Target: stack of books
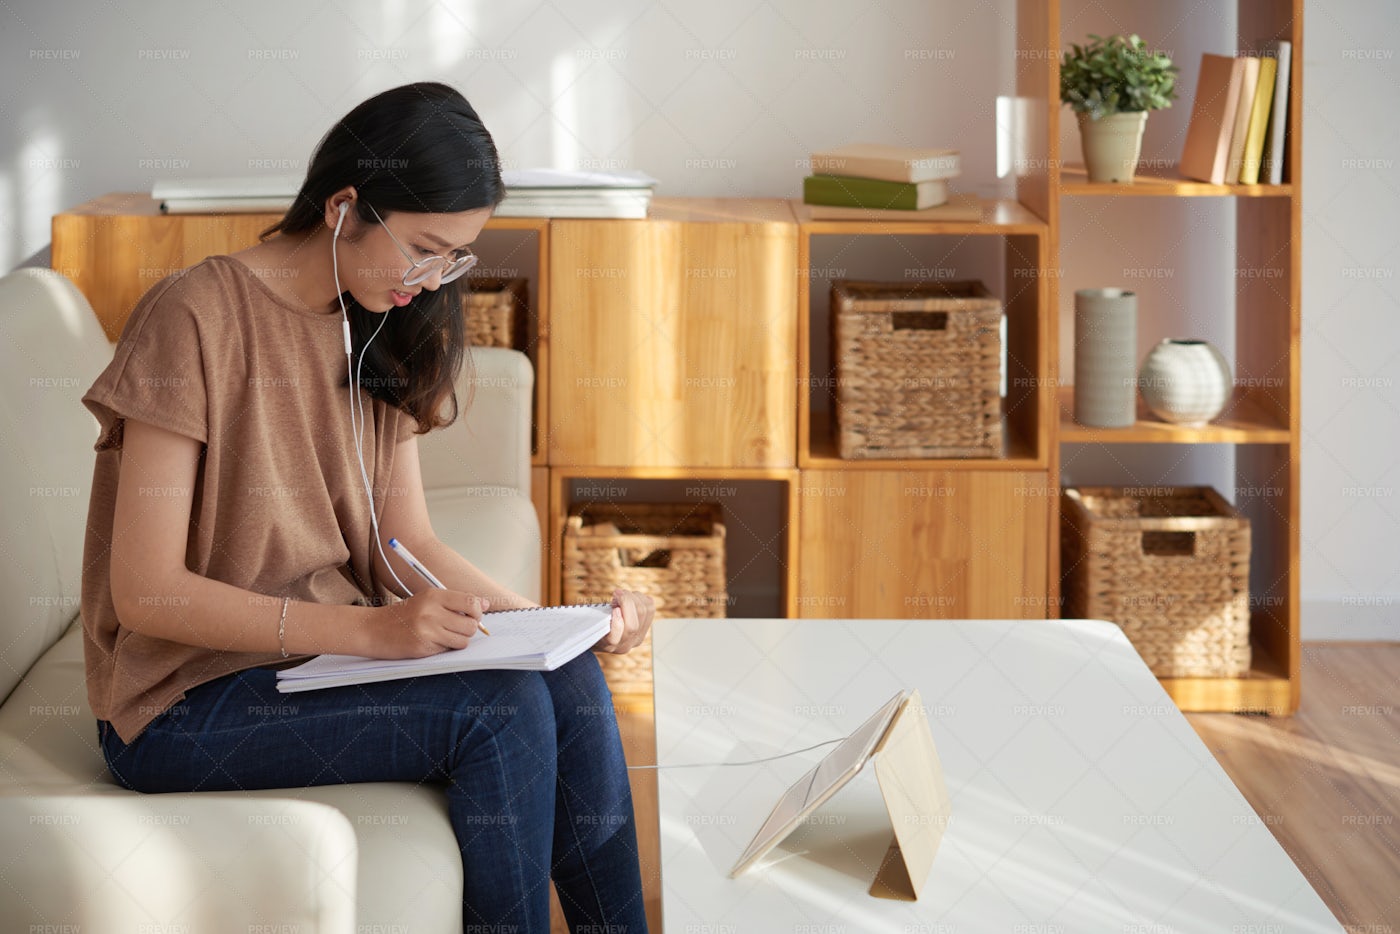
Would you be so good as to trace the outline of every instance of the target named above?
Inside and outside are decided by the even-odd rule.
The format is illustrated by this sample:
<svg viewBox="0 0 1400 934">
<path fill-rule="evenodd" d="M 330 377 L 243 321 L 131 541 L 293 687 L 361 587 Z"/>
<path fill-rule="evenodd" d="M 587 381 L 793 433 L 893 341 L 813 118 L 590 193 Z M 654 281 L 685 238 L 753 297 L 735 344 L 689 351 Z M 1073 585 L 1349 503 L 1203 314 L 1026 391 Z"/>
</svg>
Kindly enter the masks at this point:
<svg viewBox="0 0 1400 934">
<path fill-rule="evenodd" d="M 605 172 L 545 169 L 504 170 L 502 175 L 507 191 L 506 197 L 497 207 L 494 214 L 500 217 L 613 218 L 646 218 L 657 180 L 643 173 L 635 171 Z"/>
<path fill-rule="evenodd" d="M 1204 53 L 1191 119 L 1179 168 L 1184 177 L 1219 184 L 1281 184 L 1291 64 L 1291 42 L 1275 41 L 1262 45 L 1260 54 L 1233 57 Z"/>
<path fill-rule="evenodd" d="M 283 213 L 291 206 L 303 180 L 300 176 L 257 176 L 253 177 L 224 177 L 162 180 L 154 183 L 151 194 L 163 213 L 177 214 L 194 213 Z"/>
<path fill-rule="evenodd" d="M 901 147 L 881 144 L 859 143 L 811 154 L 811 174 L 803 180 L 803 199 L 813 219 L 894 220 L 921 221 L 980 221 L 982 208 L 975 194 L 950 195 L 947 181 L 961 174 L 960 156 L 957 150 Z"/>
</svg>

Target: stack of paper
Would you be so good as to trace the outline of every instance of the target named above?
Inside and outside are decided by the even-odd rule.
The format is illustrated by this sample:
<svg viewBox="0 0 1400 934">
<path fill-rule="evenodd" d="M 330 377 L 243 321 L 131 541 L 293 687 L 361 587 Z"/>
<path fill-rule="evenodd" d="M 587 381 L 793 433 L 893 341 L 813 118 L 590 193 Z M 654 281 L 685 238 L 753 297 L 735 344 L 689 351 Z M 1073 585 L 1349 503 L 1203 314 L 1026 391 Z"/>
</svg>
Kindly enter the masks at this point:
<svg viewBox="0 0 1400 934">
<path fill-rule="evenodd" d="M 165 213 L 283 213 L 290 207 L 302 181 L 301 176 L 224 177 L 162 180 L 153 184 L 152 197 L 160 203 L 160 209 Z"/>
<path fill-rule="evenodd" d="M 520 216 L 573 218 L 645 218 L 657 180 L 641 172 L 631 171 L 607 172 L 542 169 L 504 170 L 502 175 L 508 194 L 493 213 L 501 217 Z"/>
<path fill-rule="evenodd" d="M 286 693 L 442 673 L 486 669 L 554 670 L 591 648 L 610 631 L 611 605 L 604 603 L 498 611 L 482 614 L 490 635 L 478 633 L 465 648 L 446 651 L 421 658 L 390 660 L 341 655 L 321 655 L 301 665 L 276 672 L 278 692 Z"/>
</svg>

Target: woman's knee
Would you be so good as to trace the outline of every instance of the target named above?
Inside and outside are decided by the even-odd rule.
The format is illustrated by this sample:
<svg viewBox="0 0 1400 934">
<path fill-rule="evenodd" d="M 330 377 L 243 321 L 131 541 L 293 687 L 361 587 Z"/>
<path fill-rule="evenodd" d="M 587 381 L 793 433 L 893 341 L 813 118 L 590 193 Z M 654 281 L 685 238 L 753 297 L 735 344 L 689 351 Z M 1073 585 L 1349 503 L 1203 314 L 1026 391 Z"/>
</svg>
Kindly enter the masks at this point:
<svg viewBox="0 0 1400 934">
<path fill-rule="evenodd" d="M 552 769 L 557 728 L 550 693 L 539 672 L 495 670 L 477 673 L 488 677 L 467 679 L 473 688 L 454 694 L 453 710 L 459 724 L 458 738 L 459 746 L 474 746 L 473 737 L 480 737 L 482 729 L 497 740 L 496 746 L 503 749 L 523 747 L 538 752 L 543 766 L 546 758 Z M 470 749 L 458 749 L 469 754 Z"/>
<path fill-rule="evenodd" d="M 602 717 L 610 720 L 613 716 L 613 697 L 598 660 L 592 652 L 585 652 L 557 670 L 542 673 L 553 700 L 556 716 L 562 721 L 581 716 Z"/>
</svg>

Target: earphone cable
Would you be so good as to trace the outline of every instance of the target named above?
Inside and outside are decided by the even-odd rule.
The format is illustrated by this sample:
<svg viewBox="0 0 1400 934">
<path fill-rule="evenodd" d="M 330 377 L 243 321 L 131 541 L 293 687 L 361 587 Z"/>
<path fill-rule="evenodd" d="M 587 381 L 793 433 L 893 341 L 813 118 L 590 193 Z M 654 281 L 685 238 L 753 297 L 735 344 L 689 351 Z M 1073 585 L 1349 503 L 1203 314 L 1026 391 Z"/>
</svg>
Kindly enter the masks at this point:
<svg viewBox="0 0 1400 934">
<path fill-rule="evenodd" d="M 363 455 L 363 427 L 365 420 L 362 402 L 360 408 L 360 428 L 356 426 L 355 413 L 356 403 L 360 398 L 359 372 L 352 370 L 352 353 L 348 315 L 338 276 L 338 253 L 336 246 L 347 208 L 347 204 L 342 204 L 332 243 L 333 275 L 343 318 L 347 364 L 347 377 L 350 382 L 350 411 L 352 432 L 355 436 L 357 459 L 370 507 L 370 514 L 374 541 L 385 566 L 401 588 L 411 597 L 414 593 L 400 579 L 385 555 L 380 537 L 372 491 Z M 362 348 L 359 365 L 362 370 L 365 352 L 385 322 L 381 320 L 380 325 Z"/>
<path fill-rule="evenodd" d="M 692 768 L 754 765 L 789 757 L 832 744 L 842 742 L 850 735 L 818 743 L 795 751 L 758 759 L 736 762 L 698 763 L 640 765 L 628 766 L 628 770 L 651 770 L 675 768 Z"/>
</svg>

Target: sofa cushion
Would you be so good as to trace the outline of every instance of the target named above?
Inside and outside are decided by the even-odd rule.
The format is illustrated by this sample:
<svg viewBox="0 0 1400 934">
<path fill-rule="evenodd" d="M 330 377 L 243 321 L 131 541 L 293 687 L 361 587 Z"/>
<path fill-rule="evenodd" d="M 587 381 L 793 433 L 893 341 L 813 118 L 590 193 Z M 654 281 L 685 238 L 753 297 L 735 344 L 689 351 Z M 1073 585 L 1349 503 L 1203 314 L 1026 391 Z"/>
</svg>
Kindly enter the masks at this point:
<svg viewBox="0 0 1400 934">
<path fill-rule="evenodd" d="M 511 487 L 457 487 L 425 490 L 425 499 L 434 530 L 442 541 L 499 584 L 529 599 L 539 602 L 541 581 L 539 521 L 531 501 Z"/>
<path fill-rule="evenodd" d="M 456 382 L 460 417 L 452 425 L 419 437 L 419 458 L 423 485 L 426 490 L 482 485 L 509 486 L 528 496 L 530 489 L 531 400 L 535 373 L 527 356 L 520 351 L 494 347 L 479 347 L 471 349 L 471 366 L 464 365 Z"/>
<path fill-rule="evenodd" d="M 460 923 L 461 861 L 447 813 L 446 796 L 441 786 L 380 782 L 232 792 L 201 792 L 197 797 L 255 797 L 322 802 L 343 811 L 353 828 L 359 850 L 358 878 L 359 930 L 452 930 Z M 81 626 L 75 624 L 34 666 L 0 709 L 0 795 L 137 795 L 116 784 L 107 769 L 97 741 L 96 722 L 85 697 Z M 217 824 L 211 824 L 209 833 L 220 833 Z"/>
<path fill-rule="evenodd" d="M 0 701 L 6 697 L 30 667 L 76 618 L 80 604 L 82 555 L 93 470 L 93 446 L 100 430 L 96 418 L 81 404 L 81 396 L 113 358 L 113 348 L 85 297 L 68 279 L 50 270 L 25 268 L 0 278 L 0 348 L 5 349 L 0 375 L 0 480 L 4 485 L 5 558 L 0 565 Z M 74 682 L 81 692 L 82 678 Z"/>
</svg>

